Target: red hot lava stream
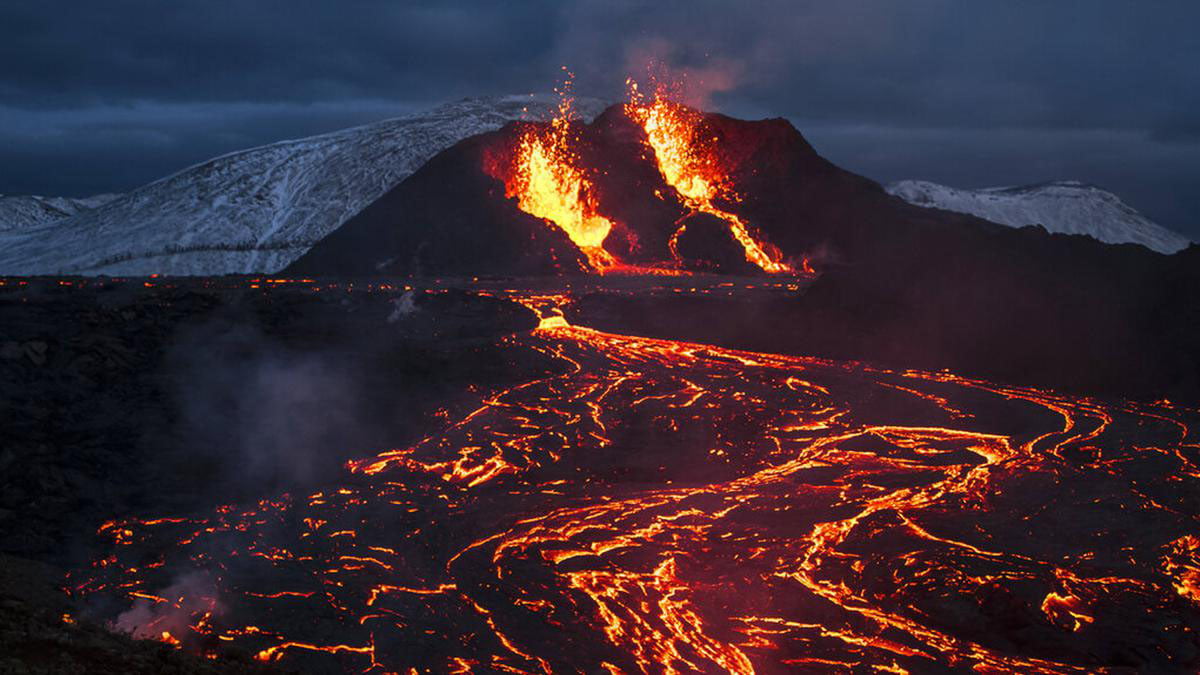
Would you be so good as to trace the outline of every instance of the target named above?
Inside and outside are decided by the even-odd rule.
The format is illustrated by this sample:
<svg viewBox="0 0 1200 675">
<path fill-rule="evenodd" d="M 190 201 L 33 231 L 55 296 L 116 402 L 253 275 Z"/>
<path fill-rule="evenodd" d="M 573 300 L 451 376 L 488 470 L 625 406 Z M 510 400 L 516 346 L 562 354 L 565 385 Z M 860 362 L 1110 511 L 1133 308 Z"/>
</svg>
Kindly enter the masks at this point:
<svg viewBox="0 0 1200 675">
<path fill-rule="evenodd" d="M 337 487 L 187 517 L 110 522 L 101 528 L 111 553 L 71 580 L 74 593 L 140 608 L 144 633 L 212 653 L 232 644 L 299 669 L 371 672 L 932 672 L 1076 673 L 1124 659 L 1183 666 L 1196 655 L 1200 569 L 1196 519 L 1200 453 L 1189 426 L 1197 413 L 1170 405 L 1107 403 L 935 373 L 882 371 L 864 366 L 607 333 L 570 325 L 562 316 L 570 296 L 504 292 L 543 316 L 541 327 L 510 342 L 551 358 L 556 366 L 481 399 L 478 406 L 417 443 L 353 463 Z M 205 570 L 215 602 L 199 603 L 172 581 L 191 570 Z"/>
<path fill-rule="evenodd" d="M 652 99 L 647 100 L 641 94 L 635 81 L 628 79 L 629 103 L 625 106 L 626 114 L 641 126 L 646 135 L 646 142 L 665 182 L 673 188 L 684 204 L 695 212 L 705 213 L 725 222 L 732 236 L 743 248 L 746 260 L 768 273 L 785 273 L 794 271 L 781 260 L 782 252 L 751 234 L 749 224 L 740 217 L 717 206 L 716 201 L 721 198 L 737 201 L 738 196 L 721 164 L 714 147 L 701 135 L 701 113 L 669 100 L 665 93 L 665 87 L 659 85 Z M 680 258 L 677 248 L 678 239 L 685 229 L 681 225 L 669 242 L 676 261 Z"/>
</svg>

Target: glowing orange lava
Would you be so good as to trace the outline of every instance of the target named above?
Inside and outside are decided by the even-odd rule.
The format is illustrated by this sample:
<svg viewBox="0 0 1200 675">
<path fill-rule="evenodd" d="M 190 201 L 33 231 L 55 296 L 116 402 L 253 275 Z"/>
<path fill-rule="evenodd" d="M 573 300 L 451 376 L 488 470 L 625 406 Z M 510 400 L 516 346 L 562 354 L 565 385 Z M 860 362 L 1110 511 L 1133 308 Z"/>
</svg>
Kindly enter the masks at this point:
<svg viewBox="0 0 1200 675">
<path fill-rule="evenodd" d="M 709 214 L 726 222 L 732 235 L 744 249 L 746 260 L 769 273 L 785 273 L 793 270 L 781 260 L 782 255 L 775 247 L 757 240 L 751 235 L 747 223 L 741 218 L 714 205 L 718 198 L 732 199 L 736 196 L 716 156 L 700 137 L 699 126 L 701 119 L 698 112 L 667 99 L 661 86 L 648 103 L 639 90 L 636 81 L 628 79 L 629 100 L 625 112 L 643 128 L 659 169 L 666 183 L 674 188 L 686 206 L 695 211 Z M 671 239 L 671 248 L 677 259 L 676 242 L 683 230 L 682 226 Z"/>
<path fill-rule="evenodd" d="M 1088 399 L 935 372 L 886 370 L 857 364 L 605 332 L 567 321 L 579 291 L 539 288 L 482 291 L 519 302 L 539 316 L 538 329 L 503 340 L 531 358 L 511 384 L 486 392 L 437 424 L 417 443 L 362 458 L 320 490 L 179 517 L 118 519 L 99 527 L 107 552 L 66 584 L 79 597 L 150 607 L 145 634 L 195 649 L 237 649 L 300 671 L 411 672 L 915 672 L 1046 673 L 1116 672 L 1107 664 L 1139 664 L 1154 672 L 1194 672 L 1200 605 L 1200 538 L 1195 533 L 1194 496 L 1200 483 L 1199 411 L 1171 404 Z M 181 571 L 210 571 L 223 608 L 164 589 Z M 690 293 L 726 292 L 724 283 Z"/>
<path fill-rule="evenodd" d="M 602 272 L 618 263 L 615 257 L 603 248 L 603 243 L 614 223 L 597 213 L 592 194 L 592 183 L 580 164 L 571 125 L 574 115 L 573 100 L 564 87 L 561 96 L 558 115 L 552 120 L 548 128 L 531 126 L 522 134 L 510 174 L 506 181 L 506 197 L 517 197 L 520 209 L 534 216 L 550 221 L 563 230 L 585 255 L 594 271 Z"/>
</svg>

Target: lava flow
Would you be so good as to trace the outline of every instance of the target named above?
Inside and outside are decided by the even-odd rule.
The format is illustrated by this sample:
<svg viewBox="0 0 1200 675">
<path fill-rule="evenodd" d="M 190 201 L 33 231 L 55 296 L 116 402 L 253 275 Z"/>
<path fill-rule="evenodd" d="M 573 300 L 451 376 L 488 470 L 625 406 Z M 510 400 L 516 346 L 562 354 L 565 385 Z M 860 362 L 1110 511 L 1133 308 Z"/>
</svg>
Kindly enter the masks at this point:
<svg viewBox="0 0 1200 675">
<path fill-rule="evenodd" d="M 672 101 L 664 94 L 666 88 L 658 85 L 652 100 L 646 101 L 634 80 L 628 79 L 629 102 L 625 107 L 626 113 L 643 128 L 648 143 L 663 178 L 676 192 L 685 205 L 695 211 L 715 216 L 727 224 L 731 234 L 742 247 L 747 261 L 770 273 L 792 272 L 791 268 L 781 260 L 782 254 L 778 249 L 756 239 L 750 233 L 748 225 L 742 218 L 717 206 L 717 199 L 736 200 L 737 195 L 731 186 L 716 154 L 700 133 L 700 113 Z M 672 252 L 678 261 L 679 257 L 676 242 L 686 226 L 680 226 L 670 241 Z"/>
<path fill-rule="evenodd" d="M 569 324 L 570 293 L 490 292 L 519 301 L 544 317 L 538 330 L 506 339 L 531 358 L 510 366 L 528 374 L 516 387 L 490 392 L 417 443 L 357 461 L 324 489 L 201 514 L 110 522 L 100 529 L 105 555 L 70 580 L 71 591 L 111 610 L 120 625 L 210 654 L 236 647 L 301 670 L 379 672 L 948 672 L 1077 673 L 1129 666 L 1161 671 L 1195 668 L 1200 647 L 1199 544 L 1200 448 L 1191 429 L 1198 412 L 1168 404 L 1104 402 L 935 373 L 883 371 L 864 366 L 600 332 Z"/>
</svg>

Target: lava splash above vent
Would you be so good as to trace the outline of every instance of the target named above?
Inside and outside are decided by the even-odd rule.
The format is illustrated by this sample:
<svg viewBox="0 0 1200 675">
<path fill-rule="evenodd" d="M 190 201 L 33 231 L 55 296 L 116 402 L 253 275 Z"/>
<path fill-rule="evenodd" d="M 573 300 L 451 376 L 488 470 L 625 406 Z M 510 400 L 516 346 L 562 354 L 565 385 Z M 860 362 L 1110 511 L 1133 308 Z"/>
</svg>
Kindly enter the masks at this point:
<svg viewBox="0 0 1200 675">
<path fill-rule="evenodd" d="M 591 271 L 639 273 L 687 268 L 690 262 L 680 251 L 679 240 L 687 231 L 686 219 L 698 213 L 708 214 L 725 225 L 732 238 L 744 252 L 745 261 L 768 273 L 788 273 L 794 270 L 781 260 L 783 252 L 751 235 L 749 224 L 735 213 L 718 207 L 718 202 L 736 202 L 738 197 L 714 141 L 702 130 L 703 114 L 669 99 L 665 87 L 659 85 L 652 100 L 644 100 L 634 80 L 629 80 L 629 102 L 618 109 L 644 133 L 645 159 L 653 161 L 668 189 L 642 183 L 634 189 L 643 194 L 624 195 L 636 199 L 649 197 L 648 189 L 660 200 L 668 190 L 685 212 L 673 222 L 667 251 L 659 251 L 651 267 L 622 264 L 604 245 L 614 223 L 599 213 L 596 182 L 604 179 L 605 172 L 587 164 L 580 150 L 579 126 L 572 123 L 574 116 L 568 82 L 560 93 L 559 115 L 548 124 L 526 126 L 519 137 L 509 165 L 494 161 L 488 163 L 489 173 L 505 183 L 505 196 L 517 199 L 520 210 L 547 221 L 564 231 L 588 259 Z M 627 224 L 636 232 L 650 226 L 661 230 L 664 225 L 635 221 Z"/>
<path fill-rule="evenodd" d="M 618 261 L 602 246 L 612 227 L 612 222 L 597 213 L 592 184 L 587 172 L 581 167 L 572 128 L 573 100 L 565 89 L 561 93 L 559 113 L 547 126 L 528 126 L 520 137 L 518 149 L 514 154 L 513 166 L 507 172 L 505 196 L 517 199 L 520 209 L 534 216 L 552 222 L 564 231 L 585 255 L 594 271 L 603 272 L 613 267 Z"/>
<path fill-rule="evenodd" d="M 634 80 L 630 79 L 628 83 L 630 101 L 625 108 L 626 114 L 641 126 L 662 176 L 690 209 L 712 215 L 728 224 L 730 232 L 744 250 L 746 259 L 767 273 L 784 273 L 794 271 L 781 261 L 782 253 L 778 248 L 759 241 L 750 233 L 748 224 L 736 214 L 719 208 L 716 204 L 718 200 L 736 201 L 737 197 L 714 144 L 717 139 L 704 137 L 701 130 L 702 114 L 668 99 L 663 86 L 658 86 L 652 100 L 646 102 Z M 672 254 L 676 261 L 680 259 L 677 242 L 687 226 L 682 224 L 670 240 Z"/>
</svg>

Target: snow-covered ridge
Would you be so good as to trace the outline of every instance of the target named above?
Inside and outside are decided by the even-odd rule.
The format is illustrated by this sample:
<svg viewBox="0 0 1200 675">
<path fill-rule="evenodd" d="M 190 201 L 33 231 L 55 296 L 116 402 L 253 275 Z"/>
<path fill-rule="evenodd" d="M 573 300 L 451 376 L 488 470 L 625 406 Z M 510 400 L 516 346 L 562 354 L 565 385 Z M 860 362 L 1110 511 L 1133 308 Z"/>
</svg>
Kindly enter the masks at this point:
<svg viewBox="0 0 1200 675">
<path fill-rule="evenodd" d="M 916 205 L 966 213 L 1009 226 L 1041 225 L 1051 232 L 1086 235 L 1107 243 L 1135 243 L 1165 254 L 1171 254 L 1187 247 L 1191 242 L 1185 237 L 1153 222 L 1123 202 L 1116 195 L 1095 186 L 1075 181 L 1063 181 L 1024 186 L 990 188 L 975 190 L 959 189 L 924 181 L 906 180 L 887 185 L 888 192 Z"/>
<path fill-rule="evenodd" d="M 120 194 L 101 194 L 82 198 L 54 197 L 46 197 L 34 195 L 0 195 L 0 233 L 11 231 L 19 231 L 31 226 L 40 225 L 70 217 L 102 205 L 117 198 Z"/>
<path fill-rule="evenodd" d="M 466 137 L 495 129 L 514 119 L 547 119 L 556 110 L 557 98 L 546 95 L 464 99 L 427 112 L 307 138 L 281 142 L 224 155 L 183 170 L 93 208 L 55 220 L 46 219 L 0 233 L 0 274 L 216 275 L 230 273 L 271 273 L 279 270 L 439 152 Z M 577 112 L 588 120 L 601 112 L 605 104 L 595 99 L 577 99 Z"/>
</svg>

